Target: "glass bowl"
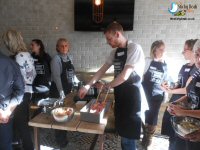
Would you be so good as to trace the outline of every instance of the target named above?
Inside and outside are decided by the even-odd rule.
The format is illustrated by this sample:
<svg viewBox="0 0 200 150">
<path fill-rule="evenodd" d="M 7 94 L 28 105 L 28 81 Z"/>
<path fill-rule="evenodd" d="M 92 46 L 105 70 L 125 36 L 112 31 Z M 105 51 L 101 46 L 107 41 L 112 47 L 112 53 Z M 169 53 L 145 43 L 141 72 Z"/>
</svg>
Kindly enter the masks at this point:
<svg viewBox="0 0 200 150">
<path fill-rule="evenodd" d="M 200 120 L 190 117 L 184 117 L 172 116 L 171 119 L 171 123 L 174 130 L 176 134 L 177 134 L 181 137 L 184 137 L 186 135 L 196 131 L 200 129 Z"/>
</svg>

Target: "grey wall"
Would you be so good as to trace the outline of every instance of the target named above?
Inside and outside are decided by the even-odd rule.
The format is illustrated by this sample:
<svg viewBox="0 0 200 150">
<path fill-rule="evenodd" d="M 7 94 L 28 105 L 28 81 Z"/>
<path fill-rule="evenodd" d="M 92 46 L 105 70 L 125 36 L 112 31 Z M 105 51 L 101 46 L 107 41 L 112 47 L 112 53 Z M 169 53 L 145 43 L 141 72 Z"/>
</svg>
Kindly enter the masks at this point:
<svg viewBox="0 0 200 150">
<path fill-rule="evenodd" d="M 71 46 L 71 52 L 76 69 L 80 71 L 93 71 L 100 67 L 104 62 L 106 54 L 107 56 L 111 49 L 107 44 L 103 34 L 99 32 L 74 32 L 74 0 L 4 0 L 0 0 L 0 35 L 9 28 L 14 28 L 22 32 L 25 41 L 29 44 L 32 38 L 40 38 L 45 43 L 46 49 L 52 56 L 56 53 L 55 48 L 56 40 L 60 37 L 65 37 L 70 40 Z M 192 13 L 187 13 L 185 17 L 194 17 L 195 20 L 188 21 L 190 20 L 184 21 L 170 20 L 171 14 L 167 11 L 170 6 L 171 0 L 135 0 L 134 31 L 130 31 L 125 33 L 128 38 L 142 45 L 145 55 L 148 56 L 151 43 L 155 40 L 162 39 L 166 44 L 167 55 L 169 60 L 169 65 L 174 76 L 175 76 L 180 66 L 185 62 L 180 52 L 183 48 L 184 40 L 191 38 L 200 38 L 200 1 L 196 0 L 179 0 L 184 3 L 192 2 L 190 4 L 197 4 L 197 9 Z M 179 2 L 175 0 L 173 1 Z M 112 71 L 111 67 L 110 71 Z"/>
</svg>

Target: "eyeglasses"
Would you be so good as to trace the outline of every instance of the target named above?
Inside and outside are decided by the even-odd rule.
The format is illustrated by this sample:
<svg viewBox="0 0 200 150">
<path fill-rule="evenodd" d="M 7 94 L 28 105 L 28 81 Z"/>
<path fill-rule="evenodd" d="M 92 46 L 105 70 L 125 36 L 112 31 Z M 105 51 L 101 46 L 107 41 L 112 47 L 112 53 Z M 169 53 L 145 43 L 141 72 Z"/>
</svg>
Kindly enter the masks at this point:
<svg viewBox="0 0 200 150">
<path fill-rule="evenodd" d="M 185 49 L 181 52 L 184 53 L 188 51 L 193 51 L 190 49 Z"/>
</svg>

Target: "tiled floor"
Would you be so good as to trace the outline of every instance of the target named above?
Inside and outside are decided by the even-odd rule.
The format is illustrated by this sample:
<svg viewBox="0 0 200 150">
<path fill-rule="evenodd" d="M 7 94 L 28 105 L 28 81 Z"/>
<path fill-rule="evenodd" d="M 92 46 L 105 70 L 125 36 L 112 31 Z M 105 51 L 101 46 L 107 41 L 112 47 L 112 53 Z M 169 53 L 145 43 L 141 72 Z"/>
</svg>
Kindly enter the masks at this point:
<svg viewBox="0 0 200 150">
<path fill-rule="evenodd" d="M 89 150 L 91 143 L 94 137 L 94 135 L 92 134 L 86 134 L 75 132 L 68 132 L 68 136 L 69 142 L 67 146 L 61 149 L 58 146 L 55 142 L 54 135 L 54 131 L 49 129 L 44 129 L 40 130 L 41 134 L 40 138 L 41 144 L 41 150 L 84 150 Z M 120 143 L 120 137 L 110 133 L 106 133 L 105 136 L 104 150 L 121 150 Z M 154 136 L 152 146 L 148 149 L 151 150 L 167 150 L 168 148 L 168 141 L 166 138 L 158 136 Z M 137 146 L 138 150 L 143 150 L 139 140 L 138 142 L 137 140 Z M 94 150 L 98 150 L 99 149 L 98 140 L 97 142 L 94 149 Z"/>
</svg>

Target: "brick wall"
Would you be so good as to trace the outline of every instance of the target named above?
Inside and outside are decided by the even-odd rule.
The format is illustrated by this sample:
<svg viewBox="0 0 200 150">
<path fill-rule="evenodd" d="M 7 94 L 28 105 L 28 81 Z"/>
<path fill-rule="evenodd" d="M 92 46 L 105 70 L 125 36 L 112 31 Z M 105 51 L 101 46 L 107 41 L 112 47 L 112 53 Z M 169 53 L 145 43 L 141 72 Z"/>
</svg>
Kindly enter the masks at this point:
<svg viewBox="0 0 200 150">
<path fill-rule="evenodd" d="M 0 0 L 0 35 L 9 28 L 14 28 L 21 31 L 26 42 L 26 43 L 30 43 L 31 39 L 36 38 L 40 38 L 45 43 L 46 49 L 52 56 L 56 53 L 55 48 L 56 40 L 60 37 L 65 37 L 69 39 L 71 43 L 71 52 L 76 69 L 80 71 L 93 71 L 100 67 L 104 62 L 106 54 L 107 56 L 111 49 L 107 44 L 103 34 L 99 32 L 74 32 L 74 0 L 40 0 L 42 1 L 34 0 L 22 0 L 18 1 L 14 0 Z M 151 43 L 155 40 L 161 39 L 166 43 L 167 57 L 169 61 L 170 70 L 175 77 L 179 68 L 184 62 L 181 52 L 185 40 L 191 38 L 200 38 L 200 1 L 196 0 L 179 0 L 184 4 L 186 3 L 197 4 L 197 9 L 192 13 L 187 13 L 185 17 L 194 17 L 196 20 L 186 21 L 170 20 L 171 15 L 168 11 L 171 2 L 178 1 L 164 0 L 135 0 L 134 31 L 125 32 L 126 37 L 142 45 L 145 55 L 148 56 Z"/>
</svg>

